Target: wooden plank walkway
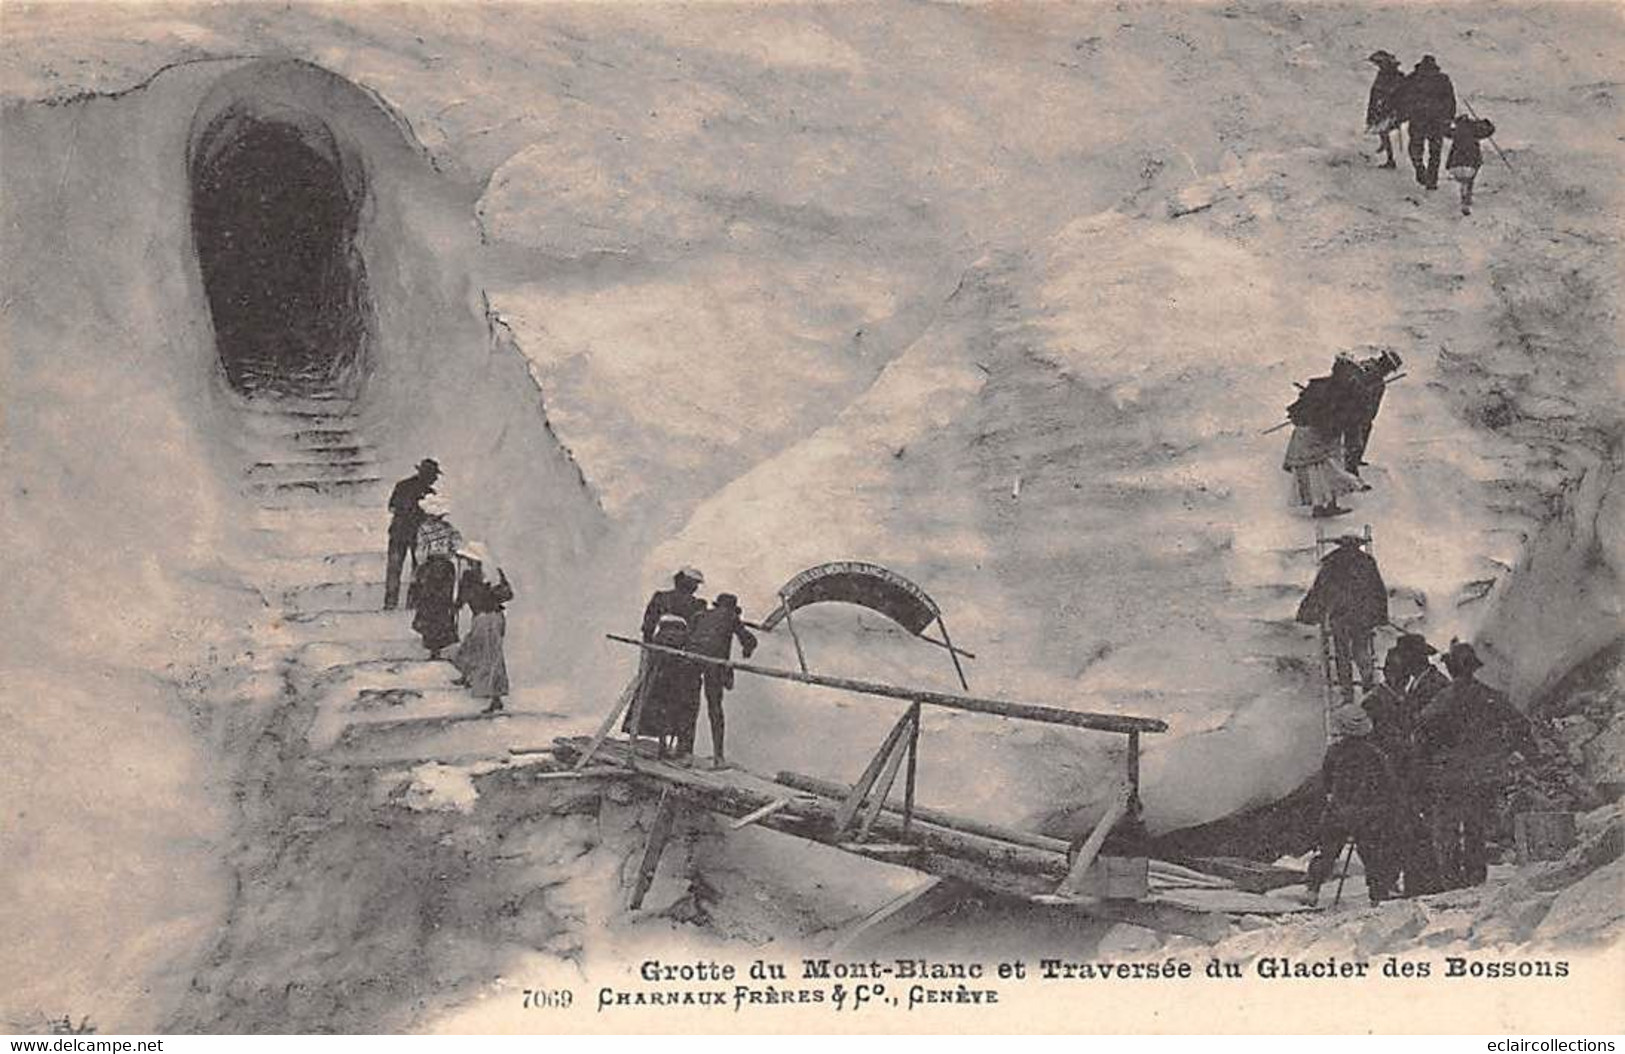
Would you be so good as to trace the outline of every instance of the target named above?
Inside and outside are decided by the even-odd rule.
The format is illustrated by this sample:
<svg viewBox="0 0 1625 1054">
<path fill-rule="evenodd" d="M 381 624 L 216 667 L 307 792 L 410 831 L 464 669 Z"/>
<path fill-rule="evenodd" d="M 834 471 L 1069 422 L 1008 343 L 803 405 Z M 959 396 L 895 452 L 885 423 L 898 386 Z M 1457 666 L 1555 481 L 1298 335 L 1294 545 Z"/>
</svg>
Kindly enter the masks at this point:
<svg viewBox="0 0 1625 1054">
<path fill-rule="evenodd" d="M 1056 895 L 1071 873 L 1066 842 L 1024 832 L 1008 832 L 994 825 L 959 820 L 937 810 L 918 810 L 907 824 L 892 806 L 874 811 L 868 840 L 861 840 L 840 822 L 846 788 L 785 774 L 785 783 L 737 767 L 721 770 L 694 768 L 633 750 L 629 741 L 617 739 L 600 742 L 592 757 L 594 767 L 612 766 L 626 772 L 628 781 L 640 792 L 819 843 L 858 856 L 908 868 L 965 887 L 1044 904 L 1062 904 L 1098 917 L 1213 941 L 1227 934 L 1231 914 L 1279 915 L 1309 910 L 1292 901 L 1243 891 L 1224 879 L 1152 861 L 1142 898 L 1105 897 L 1108 870 L 1131 863 L 1104 855 L 1095 860 L 1081 882 L 1074 878 L 1064 895 Z M 553 741 L 556 761 L 569 766 L 588 750 L 592 737 L 563 737 Z"/>
</svg>

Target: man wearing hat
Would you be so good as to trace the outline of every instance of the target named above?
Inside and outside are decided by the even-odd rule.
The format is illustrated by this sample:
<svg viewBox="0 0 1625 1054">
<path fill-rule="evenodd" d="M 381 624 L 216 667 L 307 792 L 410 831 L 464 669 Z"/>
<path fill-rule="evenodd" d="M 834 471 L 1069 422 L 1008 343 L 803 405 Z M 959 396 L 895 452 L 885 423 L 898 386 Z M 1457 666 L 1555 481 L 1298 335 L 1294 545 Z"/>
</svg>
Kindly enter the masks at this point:
<svg viewBox="0 0 1625 1054">
<path fill-rule="evenodd" d="M 1332 714 L 1334 738 L 1323 761 L 1322 782 L 1325 798 L 1316 852 L 1309 865 L 1305 900 L 1311 907 L 1317 903 L 1320 887 L 1332 871 L 1347 841 L 1352 838 L 1365 870 L 1368 895 L 1372 905 L 1394 896 L 1399 860 L 1394 835 L 1401 829 L 1402 807 L 1399 775 L 1372 733 L 1373 724 L 1357 706 L 1343 706 Z"/>
<path fill-rule="evenodd" d="M 1453 640 L 1443 662 L 1452 679 L 1419 714 L 1418 735 L 1429 792 L 1430 827 L 1434 858 L 1444 889 L 1481 884 L 1488 874 L 1486 843 L 1496 804 L 1511 775 L 1511 754 L 1519 753 L 1527 760 L 1538 758 L 1539 750 L 1528 719 L 1509 702 L 1506 696 L 1476 679 L 1476 671 L 1483 665 L 1471 644 Z"/>
<path fill-rule="evenodd" d="M 1399 370 L 1404 362 L 1397 352 L 1385 348 L 1376 356 L 1358 360 L 1348 355 L 1339 355 L 1339 363 L 1334 363 L 1333 376 L 1339 379 L 1340 402 L 1338 416 L 1346 470 L 1357 477 L 1367 463 L 1363 458 L 1385 391 L 1388 377 Z"/>
<path fill-rule="evenodd" d="M 398 604 L 402 567 L 409 553 L 416 564 L 415 539 L 424 515 L 419 503 L 434 490 L 434 485 L 440 474 L 440 467 L 433 458 L 425 458 L 418 464 L 415 474 L 398 482 L 393 489 L 388 502 L 391 518 L 388 534 L 384 610 L 394 610 Z"/>
<path fill-rule="evenodd" d="M 1398 107 L 1401 117 L 1409 123 L 1409 153 L 1418 182 L 1429 190 L 1437 189 L 1444 139 L 1456 114 L 1456 99 L 1451 80 L 1438 66 L 1434 56 L 1425 54 L 1406 78 L 1398 96 Z"/>
<path fill-rule="evenodd" d="M 1378 71 L 1369 93 L 1366 123 L 1368 131 L 1380 137 L 1385 160 L 1380 167 L 1387 169 L 1396 169 L 1396 163 L 1390 136 L 1397 131 L 1401 120 L 1397 107 L 1398 93 L 1405 80 L 1399 60 L 1387 50 L 1376 50 L 1367 60 L 1378 67 Z"/>
<path fill-rule="evenodd" d="M 1322 560 L 1318 574 L 1296 613 L 1298 623 L 1323 626 L 1332 639 L 1336 677 L 1346 705 L 1355 702 L 1354 669 L 1358 667 L 1362 686 L 1376 686 L 1373 636 L 1375 628 L 1388 622 L 1387 590 L 1374 559 L 1362 549 L 1366 539 L 1354 533 L 1338 537 L 1332 550 Z"/>
<path fill-rule="evenodd" d="M 1394 827 L 1390 841 L 1396 870 L 1402 872 L 1405 895 L 1436 891 L 1432 846 L 1427 819 L 1427 790 L 1419 764 L 1415 740 L 1415 725 L 1418 712 L 1448 681 L 1428 660 L 1436 651 L 1420 634 L 1404 633 L 1384 657 L 1383 682 L 1365 696 L 1360 705 L 1373 724 L 1372 742 L 1382 751 L 1393 768 L 1397 801 Z"/>
<path fill-rule="evenodd" d="M 696 615 L 689 641 L 689 650 L 719 659 L 731 659 L 733 640 L 740 642 L 744 658 L 749 659 L 758 645 L 757 638 L 744 626 L 736 595 L 722 592 L 714 600 L 711 608 Z M 705 664 L 703 671 L 703 686 L 711 735 L 713 768 L 727 768 L 724 749 L 725 729 L 723 698 L 725 691 L 734 687 L 734 672 L 732 668 Z M 691 753 L 694 733 L 692 724 L 688 733 L 687 745 Z"/>
<path fill-rule="evenodd" d="M 1428 657 L 1437 651 L 1420 634 L 1404 633 L 1387 653 L 1383 668 L 1383 681 L 1362 699 L 1361 704 L 1376 726 L 1378 735 L 1408 745 L 1413 744 L 1416 719 L 1421 709 L 1449 682 L 1431 663 Z"/>
</svg>

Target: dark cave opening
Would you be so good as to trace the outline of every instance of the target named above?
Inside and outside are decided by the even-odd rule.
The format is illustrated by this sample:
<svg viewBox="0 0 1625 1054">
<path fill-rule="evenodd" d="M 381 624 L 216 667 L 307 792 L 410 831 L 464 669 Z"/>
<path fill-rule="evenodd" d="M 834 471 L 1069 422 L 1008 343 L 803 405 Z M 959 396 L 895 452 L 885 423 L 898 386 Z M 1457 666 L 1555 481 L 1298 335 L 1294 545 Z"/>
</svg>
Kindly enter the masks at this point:
<svg viewBox="0 0 1625 1054">
<path fill-rule="evenodd" d="M 190 165 L 192 227 L 195 250 L 211 312 L 219 357 L 227 379 L 238 391 L 284 395 L 354 394 L 361 376 L 369 330 L 369 309 L 364 266 L 355 242 L 365 191 L 352 165 L 347 168 L 326 126 L 304 114 L 255 115 L 236 108 L 217 117 L 194 145 Z"/>
</svg>

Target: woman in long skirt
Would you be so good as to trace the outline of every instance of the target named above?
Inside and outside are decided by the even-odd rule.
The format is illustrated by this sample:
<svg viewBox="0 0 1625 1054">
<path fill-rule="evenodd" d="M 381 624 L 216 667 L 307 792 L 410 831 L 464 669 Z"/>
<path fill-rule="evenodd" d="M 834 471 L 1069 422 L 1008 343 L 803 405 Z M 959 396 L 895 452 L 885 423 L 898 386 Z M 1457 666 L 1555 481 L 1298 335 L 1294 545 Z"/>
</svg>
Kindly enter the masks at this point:
<svg viewBox="0 0 1625 1054">
<path fill-rule="evenodd" d="M 650 651 L 631 706 L 622 728 L 633 736 L 655 736 L 659 741 L 658 753 L 663 757 L 681 738 L 685 727 L 691 727 L 698 714 L 701 672 L 699 664 L 683 658 Z M 689 632 L 688 623 L 680 615 L 666 614 L 659 619 L 650 643 L 680 650 L 687 650 Z"/>
<path fill-rule="evenodd" d="M 493 583 L 487 577 L 485 568 L 491 565 L 489 555 L 479 543 L 468 543 L 458 553 L 471 561 L 461 580 L 457 602 L 459 606 L 468 605 L 473 616 L 470 628 L 453 660 L 461 674 L 458 683 L 466 685 L 475 697 L 490 699 L 485 713 L 495 713 L 503 710 L 503 697 L 510 689 L 504 654 L 505 620 L 504 604 L 514 598 L 514 591 L 500 568 L 496 569 L 497 581 Z"/>
<path fill-rule="evenodd" d="M 436 553 L 423 559 L 417 570 L 414 581 L 415 612 L 411 627 L 419 633 L 431 659 L 440 659 L 442 650 L 457 642 L 457 608 L 455 604 L 456 569 L 449 554 Z"/>
<path fill-rule="evenodd" d="M 1339 435 L 1334 431 L 1305 424 L 1294 425 L 1282 468 L 1292 473 L 1294 478 L 1293 506 L 1311 507 L 1314 517 L 1331 517 L 1352 511 L 1338 504 L 1338 498 L 1345 494 L 1365 489 L 1363 482 L 1343 468 L 1343 453 Z"/>
</svg>

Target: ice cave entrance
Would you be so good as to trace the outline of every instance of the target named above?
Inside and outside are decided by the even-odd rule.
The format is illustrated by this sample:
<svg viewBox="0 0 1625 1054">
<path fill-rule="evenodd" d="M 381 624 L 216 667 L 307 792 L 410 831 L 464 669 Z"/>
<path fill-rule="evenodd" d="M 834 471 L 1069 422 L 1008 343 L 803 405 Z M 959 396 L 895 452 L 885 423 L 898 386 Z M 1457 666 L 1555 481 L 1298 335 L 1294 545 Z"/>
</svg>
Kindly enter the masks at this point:
<svg viewBox="0 0 1625 1054">
<path fill-rule="evenodd" d="M 289 395 L 354 394 L 364 370 L 370 314 L 364 266 L 356 241 L 366 188 L 357 164 L 348 164 L 327 124 L 307 112 L 267 104 L 230 106 L 209 122 L 192 145 L 189 161 L 192 232 L 221 365 L 231 385 L 244 393 Z"/>
</svg>

